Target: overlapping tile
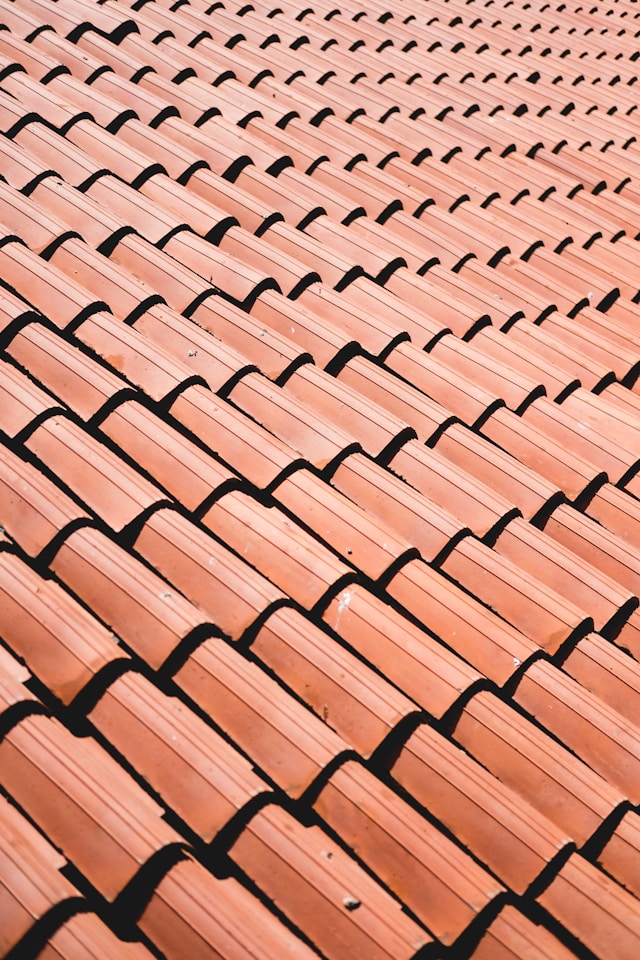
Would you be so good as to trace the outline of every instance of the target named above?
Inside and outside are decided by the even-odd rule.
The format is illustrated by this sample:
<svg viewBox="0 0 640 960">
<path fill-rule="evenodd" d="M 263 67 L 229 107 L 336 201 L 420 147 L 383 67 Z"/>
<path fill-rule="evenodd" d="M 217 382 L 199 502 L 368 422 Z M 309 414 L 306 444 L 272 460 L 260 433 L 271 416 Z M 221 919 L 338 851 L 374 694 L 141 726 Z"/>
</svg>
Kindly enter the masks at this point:
<svg viewBox="0 0 640 960">
<path fill-rule="evenodd" d="M 20 841 L 2 867 L 9 956 L 132 956 L 344 956 L 513 958 L 632 957 L 637 951 L 637 710 L 640 693 L 638 353 L 636 56 L 633 11 L 619 4 L 582 8 L 448 2 L 270 4 L 107 0 L 1 0 L 0 5 L 0 202 L 4 231 L 0 244 L 0 504 L 2 757 L 7 830 Z"/>
</svg>

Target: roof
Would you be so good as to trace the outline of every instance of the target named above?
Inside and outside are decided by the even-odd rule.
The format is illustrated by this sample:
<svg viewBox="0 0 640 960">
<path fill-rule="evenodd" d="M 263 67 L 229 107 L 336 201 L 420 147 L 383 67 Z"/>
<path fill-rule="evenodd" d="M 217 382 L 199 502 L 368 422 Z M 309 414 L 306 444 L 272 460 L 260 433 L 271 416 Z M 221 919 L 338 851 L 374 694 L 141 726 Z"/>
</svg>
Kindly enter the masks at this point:
<svg viewBox="0 0 640 960">
<path fill-rule="evenodd" d="M 636 960 L 640 942 L 640 371 L 638 13 L 633 2 L 550 3 L 503 0 L 406 0 L 305 4 L 198 0 L 0 0 L 0 778 L 0 954 L 9 960 L 189 958 L 371 960 Z"/>
</svg>

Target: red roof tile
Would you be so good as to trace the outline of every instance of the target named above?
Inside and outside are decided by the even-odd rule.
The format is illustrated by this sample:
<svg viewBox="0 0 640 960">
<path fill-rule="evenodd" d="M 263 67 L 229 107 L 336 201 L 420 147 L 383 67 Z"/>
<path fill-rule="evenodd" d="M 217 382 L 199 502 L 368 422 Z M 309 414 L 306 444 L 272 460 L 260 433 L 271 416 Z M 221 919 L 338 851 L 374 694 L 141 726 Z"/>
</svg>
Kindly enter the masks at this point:
<svg viewBox="0 0 640 960">
<path fill-rule="evenodd" d="M 637 954 L 638 799 L 640 428 L 637 250 L 636 17 L 629 5 L 462 4 L 454 0 L 293 4 L 108 0 L 0 0 L 0 205 L 4 232 L 0 238 L 0 674 L 5 842 L 0 844 L 1 954 L 51 957 L 233 957 L 458 956 L 467 960 L 605 960 Z"/>
</svg>

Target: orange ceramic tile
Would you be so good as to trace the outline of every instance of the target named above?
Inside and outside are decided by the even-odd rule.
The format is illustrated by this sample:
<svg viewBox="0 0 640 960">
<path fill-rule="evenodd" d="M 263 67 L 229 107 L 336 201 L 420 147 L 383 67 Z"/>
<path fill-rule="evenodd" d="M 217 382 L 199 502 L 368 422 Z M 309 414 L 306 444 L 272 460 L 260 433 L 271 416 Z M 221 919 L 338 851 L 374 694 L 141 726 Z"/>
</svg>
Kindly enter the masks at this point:
<svg viewBox="0 0 640 960">
<path fill-rule="evenodd" d="M 402 481 L 399 477 L 360 454 L 354 454 L 344 459 L 331 478 L 332 485 L 356 503 L 360 508 L 373 516 L 403 540 L 417 548 L 425 559 L 430 561 L 447 552 L 462 537 L 471 532 L 456 516 L 443 506 Z"/>
<path fill-rule="evenodd" d="M 19 242 L 4 244 L 0 249 L 0 268 L 3 278 L 17 294 L 24 298 L 25 302 L 46 316 L 55 326 L 62 328 L 99 310 L 105 309 L 107 305 L 53 264 L 45 261 L 29 251 L 27 247 Z"/>
<path fill-rule="evenodd" d="M 427 633 L 361 586 L 353 584 L 338 594 L 324 612 L 323 619 L 351 648 L 421 706 L 435 716 L 440 717 L 454 704 L 462 692 L 473 686 L 481 678 L 479 673 Z"/>
<path fill-rule="evenodd" d="M 30 703 L 37 710 L 39 706 L 38 698 L 24 685 L 32 678 L 30 672 L 3 647 L 0 651 L 0 712 L 5 730 L 11 725 L 11 716 L 9 712 L 13 706 L 19 705 L 23 715 L 30 709 L 24 705 Z M 16 710 L 13 715 L 16 720 L 22 717 Z"/>
<path fill-rule="evenodd" d="M 362 756 L 368 757 L 404 718 L 416 712 L 416 705 L 368 665 L 293 608 L 281 607 L 268 617 L 251 644 L 251 652 L 304 702 Z"/>
<path fill-rule="evenodd" d="M 560 729 L 563 742 L 613 786 L 619 790 L 635 804 L 639 793 L 638 731 L 636 725 L 561 670 L 544 661 L 539 661 L 530 666 L 520 682 L 514 696 L 515 701 L 556 737 Z"/>
<path fill-rule="evenodd" d="M 532 806 L 526 803 L 464 752 L 431 727 L 422 724 L 405 744 L 391 769 L 392 775 L 411 796 L 450 830 L 478 859 L 513 891 L 520 894 L 524 893 L 538 877 L 558 859 L 570 843 L 570 837 Z"/>
<path fill-rule="evenodd" d="M 285 296 L 295 299 L 308 286 L 319 279 L 318 274 L 313 270 L 309 270 L 306 265 L 288 253 L 272 248 L 254 235 L 246 231 L 241 227 L 231 227 L 220 240 L 219 247 L 223 254 L 231 256 L 249 269 L 260 272 L 264 278 L 272 278 Z"/>
<path fill-rule="evenodd" d="M 414 430 L 421 441 L 428 441 L 454 420 L 453 415 L 447 410 L 383 367 L 362 356 L 357 356 L 347 362 L 337 374 L 337 379 L 369 400 L 372 404 L 385 409 Z"/>
<path fill-rule="evenodd" d="M 264 239 L 266 243 L 303 264 L 311 271 L 316 272 L 320 282 L 336 289 L 341 289 L 354 279 L 364 273 L 363 269 L 357 262 L 357 256 L 346 255 L 332 246 L 327 246 L 323 240 L 319 240 L 307 233 L 300 231 L 285 223 L 275 223 L 265 232 Z"/>
<path fill-rule="evenodd" d="M 222 957 L 238 960 L 256 951 L 267 960 L 313 960 L 316 954 L 273 915 L 263 903 L 250 893 L 234 878 L 219 879 L 198 862 L 187 857 L 172 867 L 157 885 L 139 920 L 139 927 L 169 960 L 179 960 L 187 950 L 192 956 L 196 950 L 206 960 Z"/>
<path fill-rule="evenodd" d="M 388 593 L 450 648 L 474 667 L 499 685 L 505 684 L 539 649 L 538 645 L 439 573 L 433 570 L 421 560 L 415 560 L 406 565 L 387 585 Z"/>
<path fill-rule="evenodd" d="M 359 286 L 364 286 L 366 295 L 368 285 L 374 283 L 365 277 L 358 277 L 339 293 L 327 285 L 314 284 L 303 292 L 296 302 L 316 313 L 321 324 L 335 325 L 345 337 L 350 336 L 366 352 L 376 356 L 387 351 L 396 343 L 407 339 L 407 334 L 403 331 L 401 322 L 379 315 L 380 311 L 371 309 L 370 305 L 361 304 Z"/>
<path fill-rule="evenodd" d="M 120 405 L 100 423 L 100 430 L 189 511 L 193 511 L 215 493 L 219 494 L 239 480 L 235 474 L 146 408 L 132 401 Z"/>
<path fill-rule="evenodd" d="M 621 960 L 634 957 L 639 935 L 637 901 L 633 896 L 576 853 L 570 859 L 547 889 L 536 898 L 548 912 L 572 933 L 579 936 L 583 944 L 597 956 L 605 956 L 610 949 Z"/>
<path fill-rule="evenodd" d="M 155 401 L 160 401 L 188 386 L 190 382 L 200 382 L 200 378 L 185 364 L 181 362 L 135 328 L 124 324 L 110 313 L 98 312 L 86 319 L 74 332 L 75 337 L 98 356 L 106 364 Z"/>
<path fill-rule="evenodd" d="M 12 358 L 30 373 L 67 407 L 84 420 L 89 420 L 128 388 L 126 382 L 106 369 L 75 346 L 70 345 L 57 333 L 38 323 L 32 323 L 23 327 L 7 346 L 6 351 Z"/>
<path fill-rule="evenodd" d="M 50 176 L 41 180 L 31 192 L 32 199 L 39 204 L 41 209 L 58 218 L 65 223 L 68 229 L 80 234 L 85 241 L 95 247 L 99 246 L 125 227 L 130 221 L 117 215 L 113 209 L 109 209 L 92 198 L 91 188 L 83 193 L 57 177 Z M 116 181 L 114 177 L 100 178 L 96 183 L 102 183 L 104 179 Z"/>
<path fill-rule="evenodd" d="M 307 470 L 300 470 L 285 478 L 273 491 L 275 498 L 306 526 L 338 553 L 345 560 L 374 580 L 384 575 L 389 568 L 401 562 L 411 551 L 410 540 L 399 538 L 391 528 L 376 519 L 370 511 L 363 510 L 332 486 Z"/>
<path fill-rule="evenodd" d="M 0 947 L 5 955 L 9 955 L 13 948 L 19 949 L 19 943 L 48 911 L 65 902 L 71 907 L 71 901 L 81 902 L 79 893 L 62 872 L 66 864 L 65 859 L 15 807 L 2 797 L 0 801 L 0 820 L 2 827 L 0 834 L 0 859 L 3 881 L 0 897 L 0 912 L 3 917 L 3 929 L 0 938 Z"/>
<path fill-rule="evenodd" d="M 437 452 L 481 483 L 515 504 L 524 517 L 538 521 L 551 512 L 563 496 L 561 490 L 538 473 L 480 435 L 460 424 L 454 424 L 447 427 L 437 439 Z"/>
<path fill-rule="evenodd" d="M 569 506 L 561 505 L 548 520 L 544 527 L 545 532 L 557 542 L 631 592 L 637 594 L 640 589 L 638 581 L 638 549 L 625 542 L 615 534 L 602 528 L 598 523 Z"/>
<path fill-rule="evenodd" d="M 588 612 L 553 591 L 547 584 L 543 584 L 495 552 L 473 538 L 464 538 L 440 564 L 440 569 L 550 654 L 555 654 L 560 647 L 584 635 L 593 626 Z"/>
<path fill-rule="evenodd" d="M 305 358 L 312 357 L 319 366 L 326 367 L 334 360 L 341 351 L 351 352 L 358 347 L 346 328 L 321 316 L 304 305 L 304 293 L 299 300 L 293 302 L 276 290 L 266 290 L 256 298 L 247 321 L 253 321 L 264 334 L 264 339 L 275 337 L 287 338 L 301 350 Z M 206 304 L 194 312 L 194 318 L 206 311 Z M 268 370 L 258 363 L 259 370 L 268 376 Z"/>
<path fill-rule="evenodd" d="M 6 789 L 71 862 L 111 902 L 156 852 L 179 841 L 179 837 L 161 818 L 162 810 L 98 743 L 90 737 L 75 737 L 56 719 L 40 716 L 28 718 L 13 728 L 0 747 Z"/>
<path fill-rule="evenodd" d="M 278 439 L 295 450 L 316 468 L 323 469 L 352 451 L 357 445 L 354 436 L 317 413 L 314 409 L 288 392 L 257 374 L 252 373 L 244 377 L 229 393 L 230 400 L 245 413 L 254 419 Z"/>
<path fill-rule="evenodd" d="M 511 560 L 542 582 L 589 613 L 599 631 L 614 631 L 624 622 L 635 606 L 632 592 L 601 571 L 593 564 L 583 559 L 547 534 L 538 530 L 520 519 L 515 519 L 500 533 L 495 545 L 497 552 Z"/>
<path fill-rule="evenodd" d="M 502 886 L 407 803 L 356 762 L 349 761 L 335 772 L 314 803 L 314 807 L 321 817 L 391 891 L 402 898 L 414 913 L 443 944 L 451 945 L 478 914 L 502 892 Z"/>
<path fill-rule="evenodd" d="M 531 921 L 511 905 L 506 905 L 490 925 L 469 960 L 490 960 L 499 956 L 501 960 L 571 960 L 575 955 L 543 925 Z"/>
<path fill-rule="evenodd" d="M 427 306 L 420 303 L 413 303 L 400 297 L 366 277 L 360 277 L 346 287 L 342 292 L 343 299 L 366 310 L 369 315 L 379 317 L 381 321 L 385 320 L 406 334 L 416 345 L 429 349 L 448 329 L 441 324 L 439 316 L 433 316 L 431 305 Z"/>
<path fill-rule="evenodd" d="M 216 346 L 221 342 L 254 365 L 269 379 L 276 380 L 289 373 L 301 363 L 310 359 L 309 354 L 291 338 L 276 331 L 261 323 L 255 315 L 250 315 L 234 304 L 221 297 L 212 297 L 197 307 L 190 316 L 191 320 L 214 337 Z"/>
<path fill-rule="evenodd" d="M 251 190 L 245 178 L 241 178 L 242 169 L 254 170 L 246 156 L 247 166 L 239 161 L 238 169 L 233 172 L 234 183 L 208 168 L 196 170 L 189 179 L 186 185 L 187 191 L 193 195 L 193 201 L 197 206 L 203 200 L 205 215 L 208 203 L 230 215 L 246 230 L 260 234 L 272 223 L 282 218 L 279 205 L 272 202 L 269 191 L 264 196 L 261 190 Z M 278 182 L 264 172 L 263 177 L 270 181 Z"/>
<path fill-rule="evenodd" d="M 112 682 L 89 715 L 91 722 L 153 788 L 167 806 L 204 840 L 209 843 L 232 817 L 254 797 L 266 790 L 266 786 L 255 774 L 248 763 L 214 730 L 175 697 L 166 696 L 141 675 L 129 672 Z"/>
<path fill-rule="evenodd" d="M 32 673 L 45 683 L 64 704 L 70 703 L 96 674 L 113 661 L 126 659 L 115 638 L 101 623 L 52 580 L 45 580 L 16 556 L 3 551 L 0 555 L 0 587 L 2 594 L 2 636 L 11 649 L 24 660 Z"/>
<path fill-rule="evenodd" d="M 598 862 L 608 874 L 614 878 L 637 898 L 640 890 L 636 868 L 640 838 L 640 825 L 638 821 L 638 815 L 636 811 L 628 811 L 618 825 L 598 857 Z"/>
<path fill-rule="evenodd" d="M 327 958 L 337 958 L 363 951 L 372 960 L 400 960 L 411 957 L 431 940 L 427 932 L 400 910 L 400 905 L 318 826 L 304 827 L 282 808 L 270 804 L 251 819 L 230 850 L 231 858 L 312 942 L 319 947 Z M 331 860 L 331 870 L 326 869 L 326 860 Z"/>
<path fill-rule="evenodd" d="M 385 358 L 385 364 L 397 374 L 449 410 L 465 423 L 471 426 L 486 419 L 496 408 L 503 405 L 503 400 L 495 389 L 488 390 L 482 383 L 477 383 L 469 379 L 467 374 L 462 374 L 449 364 L 438 359 L 434 352 L 426 353 L 413 344 L 402 343 Z"/>
<path fill-rule="evenodd" d="M 101 210 L 106 210 L 119 218 L 121 223 L 129 228 L 126 232 L 132 232 L 131 228 L 152 243 L 159 244 L 174 232 L 184 226 L 184 221 L 178 216 L 168 210 L 166 206 L 157 202 L 143 190 L 135 190 L 117 177 L 112 175 L 106 175 L 96 179 L 87 187 L 85 194 L 95 202 Z M 164 183 L 173 183 L 164 175 L 156 175 L 151 181 L 159 180 Z M 114 236 L 111 242 L 105 248 L 113 246 Z"/>
<path fill-rule="evenodd" d="M 309 610 L 320 602 L 329 590 L 336 587 L 352 574 L 353 568 L 343 562 L 277 507 L 262 506 L 257 500 L 239 491 L 232 491 L 218 499 L 202 518 L 202 523 L 229 547 L 303 607 Z"/>
<path fill-rule="evenodd" d="M 181 364 L 192 372 L 192 376 L 207 384 L 211 390 L 218 392 L 243 373 L 251 369 L 251 365 L 242 356 L 192 321 L 181 315 L 175 310 L 162 305 L 157 305 L 141 314 L 135 322 L 135 330 L 146 337 Z"/>
<path fill-rule="evenodd" d="M 273 604 L 282 599 L 283 594 L 266 579 L 197 526 L 169 508 L 154 513 L 143 527 L 136 541 L 136 550 L 167 580 L 204 611 L 220 629 L 234 639 L 238 639 L 247 628 Z"/>
<path fill-rule="evenodd" d="M 636 549 L 640 548 L 640 513 L 636 499 L 617 487 L 608 483 L 600 488 L 585 508 L 585 513 L 630 546 Z"/>
<path fill-rule="evenodd" d="M 7 183 L 0 183 L 0 209 L 2 217 L 2 237 L 18 237 L 35 253 L 40 253 L 67 232 L 63 221 L 38 208 L 38 203 L 19 192 Z"/>
<path fill-rule="evenodd" d="M 144 122 L 152 126 L 160 124 L 166 117 L 179 115 L 179 110 L 170 97 L 165 98 L 166 82 L 153 71 L 141 74 L 138 83 L 107 69 L 92 80 L 91 87 L 109 98 L 112 103 L 118 103 L 123 108 L 120 123 L 130 116 L 134 115 Z M 149 82 L 153 79 L 160 83 Z"/>
<path fill-rule="evenodd" d="M 237 254 L 214 246 L 188 230 L 172 236 L 166 244 L 163 253 L 153 255 L 158 264 L 153 266 L 158 272 L 173 269 L 166 255 L 178 261 L 177 270 L 193 279 L 191 283 L 193 290 L 200 288 L 199 299 L 204 299 L 202 295 L 205 291 L 220 292 L 238 304 L 249 308 L 257 296 L 265 289 L 278 288 L 276 280 L 264 270 L 262 264 L 257 267 Z M 171 306 L 182 311 L 197 304 L 193 300 L 188 304 L 179 292 L 177 299 L 166 297 Z M 226 237 L 234 230 L 241 229 L 233 227 L 227 232 Z M 151 251 L 146 255 L 151 265 Z M 163 282 L 154 277 L 154 284 Z M 180 264 L 185 268 L 180 270 Z"/>
<path fill-rule="evenodd" d="M 268 675 L 222 640 L 212 637 L 194 651 L 174 677 L 175 682 L 212 719 L 253 763 L 292 797 L 299 797 L 316 779 L 325 767 L 347 749 L 347 744 L 325 724 L 286 692 Z"/>
<path fill-rule="evenodd" d="M 171 415 L 195 437 L 237 472 L 259 488 L 267 487 L 286 470 L 302 461 L 296 451 L 230 404 L 200 386 L 190 387 L 177 397 L 170 409 Z"/>
<path fill-rule="evenodd" d="M 450 367 L 457 374 L 472 381 L 503 400 L 507 407 L 516 411 L 522 411 L 537 397 L 544 394 L 544 388 L 539 379 L 529 373 L 520 373 L 513 364 L 508 364 L 477 351 L 473 343 L 467 343 L 450 334 L 438 341 L 430 350 L 430 356 Z"/>
<path fill-rule="evenodd" d="M 3 445 L 0 458 L 0 484 L 2 511 L 0 518 L 0 525 L 20 546 L 29 556 L 36 557 L 62 532 L 87 519 L 86 511 L 51 480 L 16 452 Z"/>
<path fill-rule="evenodd" d="M 579 643 L 564 662 L 563 669 L 584 687 L 596 694 L 606 703 L 633 723 L 638 715 L 637 705 L 640 694 L 640 667 L 637 661 L 615 645 L 596 634 L 591 634 Z"/>
<path fill-rule="evenodd" d="M 580 848 L 623 803 L 623 794 L 537 725 L 492 693 L 482 690 L 467 703 L 455 726 L 454 737 L 462 746 L 496 777 L 570 836 Z"/>
<path fill-rule="evenodd" d="M 102 309 L 106 305 L 117 318 L 123 320 L 133 317 L 140 311 L 158 301 L 159 297 L 151 287 L 143 282 L 135 272 L 129 269 L 129 265 L 116 257 L 110 259 L 79 239 L 71 238 L 57 247 L 50 259 L 51 266 L 57 270 L 72 283 L 80 283 L 89 295 L 93 295 L 95 303 L 100 304 Z"/>
<path fill-rule="evenodd" d="M 395 456 L 389 465 L 394 472 L 418 491 L 458 519 L 462 527 L 469 529 L 478 537 L 493 536 L 518 513 L 517 507 L 499 491 L 491 489 L 464 467 L 460 467 L 434 449 L 428 448 L 416 441 L 409 441 Z"/>
<path fill-rule="evenodd" d="M 50 563 L 52 572 L 86 605 L 133 651 L 154 669 L 158 670 L 184 639 L 209 628 L 207 616 L 135 557 L 94 527 L 85 526 L 68 536 Z"/>
<path fill-rule="evenodd" d="M 414 437 L 415 433 L 400 416 L 395 415 L 340 380 L 310 364 L 306 364 L 298 368 L 286 382 L 283 388 L 286 392 L 314 410 L 321 416 L 350 435 L 359 439 L 360 444 L 368 455 L 384 460 L 394 453 L 403 442 Z"/>
<path fill-rule="evenodd" d="M 27 448 L 84 502 L 115 530 L 120 530 L 150 508 L 166 499 L 157 488 L 100 442 L 69 419 L 62 417 L 52 417 L 33 432 L 26 443 Z"/>
<path fill-rule="evenodd" d="M 63 412 L 52 396 L 44 391 L 17 368 L 3 359 L 0 363 L 0 376 L 3 386 L 3 391 L 0 397 L 0 428 L 8 436 L 12 438 L 34 426 L 48 415 L 55 412 Z"/>
<path fill-rule="evenodd" d="M 583 497 L 590 497 L 607 479 L 606 471 L 576 451 L 567 448 L 562 439 L 553 437 L 523 417 L 519 417 L 507 409 L 498 409 L 482 424 L 481 433 L 527 467 L 564 492 L 568 500 L 576 501 Z"/>
<path fill-rule="evenodd" d="M 79 960 L 87 951 L 91 950 L 105 960 L 117 956 L 125 960 L 150 960 L 152 955 L 147 947 L 138 941 L 122 941 L 95 913 L 77 913 L 50 936 L 45 947 L 38 955 L 41 960 Z"/>
<path fill-rule="evenodd" d="M 178 224 L 186 224 L 205 239 L 214 241 L 220 238 L 228 228 L 236 222 L 234 217 L 229 215 L 226 210 L 205 201 L 200 197 L 196 200 L 191 190 L 162 174 L 157 174 L 142 184 L 138 192 L 146 197 L 159 216 L 162 211 L 167 211 L 167 217 L 172 219 L 175 228 Z M 159 242 L 152 236 L 144 235 L 153 242 Z"/>
</svg>

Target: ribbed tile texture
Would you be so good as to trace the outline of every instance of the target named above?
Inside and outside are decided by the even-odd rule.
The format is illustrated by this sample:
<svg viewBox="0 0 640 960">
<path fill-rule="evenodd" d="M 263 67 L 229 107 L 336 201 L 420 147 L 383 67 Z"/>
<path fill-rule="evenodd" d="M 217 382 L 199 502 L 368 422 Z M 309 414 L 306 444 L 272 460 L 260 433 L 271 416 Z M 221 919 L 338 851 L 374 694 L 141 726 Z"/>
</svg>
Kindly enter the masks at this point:
<svg viewBox="0 0 640 960">
<path fill-rule="evenodd" d="M 640 943 L 640 371 L 638 12 L 627 0 L 598 0 L 590 6 L 504 0 L 346 0 L 346 4 L 222 0 L 0 0 L 0 955 L 9 959 L 294 960 L 637 960 Z"/>
</svg>

